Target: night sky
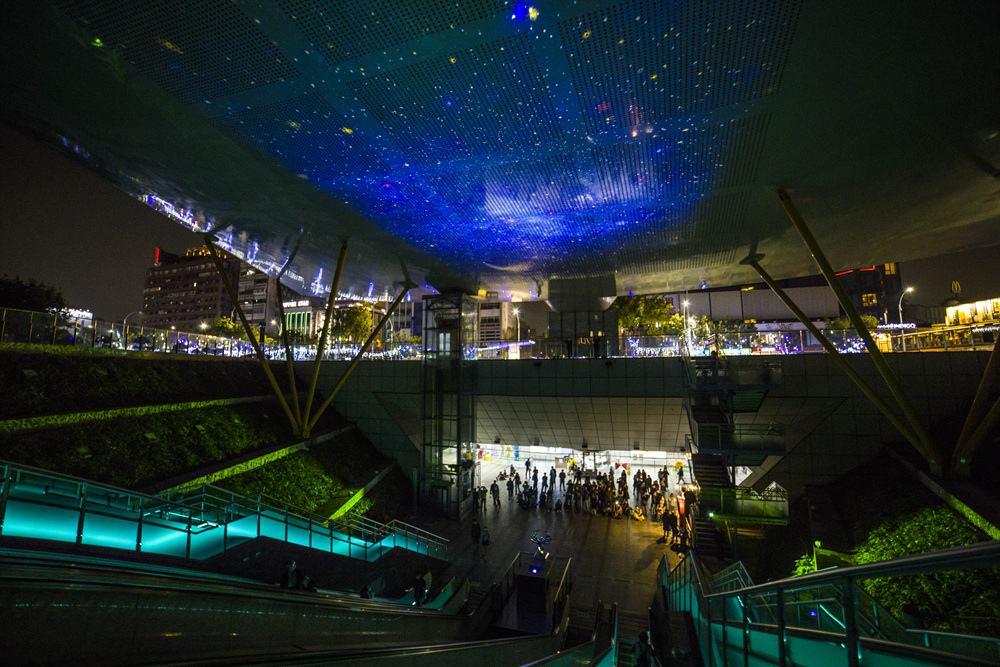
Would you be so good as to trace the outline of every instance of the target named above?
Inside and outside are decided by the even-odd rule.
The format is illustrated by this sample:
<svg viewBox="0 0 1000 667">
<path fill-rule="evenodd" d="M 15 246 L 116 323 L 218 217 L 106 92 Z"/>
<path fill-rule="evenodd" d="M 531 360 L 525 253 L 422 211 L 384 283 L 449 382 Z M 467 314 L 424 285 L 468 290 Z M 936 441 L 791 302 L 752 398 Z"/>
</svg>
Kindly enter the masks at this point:
<svg viewBox="0 0 1000 667">
<path fill-rule="evenodd" d="M 76 164 L 56 151 L 0 123 L 0 249 L 0 273 L 54 285 L 62 292 L 71 307 L 90 310 L 100 319 L 119 320 L 142 307 L 142 292 L 146 269 L 152 265 L 156 246 L 181 255 L 188 248 L 202 245 L 199 237 L 122 192 L 98 175 Z"/>
<path fill-rule="evenodd" d="M 55 285 L 66 297 L 71 307 L 91 310 L 99 319 L 118 320 L 141 308 L 145 270 L 152 265 L 156 246 L 181 255 L 188 248 L 202 245 L 196 235 L 113 187 L 110 183 L 46 146 L 0 123 L 0 269 L 0 273 Z M 950 285 L 956 279 L 962 286 L 961 301 L 969 301 L 1000 296 L 1000 245 L 957 254 L 902 263 L 900 269 L 904 286 L 913 286 L 912 302 L 934 306 L 951 296 Z"/>
</svg>

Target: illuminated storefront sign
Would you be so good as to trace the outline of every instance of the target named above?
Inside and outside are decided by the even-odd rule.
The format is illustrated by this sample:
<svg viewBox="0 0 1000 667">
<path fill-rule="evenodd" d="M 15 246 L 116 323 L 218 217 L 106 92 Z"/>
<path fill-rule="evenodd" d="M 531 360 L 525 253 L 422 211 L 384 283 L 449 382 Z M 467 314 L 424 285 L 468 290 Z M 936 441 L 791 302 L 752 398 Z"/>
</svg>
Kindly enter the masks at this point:
<svg viewBox="0 0 1000 667">
<path fill-rule="evenodd" d="M 952 306 L 946 308 L 946 325 L 959 325 L 1000 322 L 1000 298 L 986 300 Z"/>
</svg>

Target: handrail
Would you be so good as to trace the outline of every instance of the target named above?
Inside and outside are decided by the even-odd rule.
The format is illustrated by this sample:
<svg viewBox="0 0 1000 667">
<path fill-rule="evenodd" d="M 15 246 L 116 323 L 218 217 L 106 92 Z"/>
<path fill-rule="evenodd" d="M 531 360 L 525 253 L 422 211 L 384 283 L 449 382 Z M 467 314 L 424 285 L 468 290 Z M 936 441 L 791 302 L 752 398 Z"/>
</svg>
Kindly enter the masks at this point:
<svg viewBox="0 0 1000 667">
<path fill-rule="evenodd" d="M 229 524 L 256 514 L 258 534 L 262 519 L 284 523 L 286 541 L 290 529 L 305 530 L 309 536 L 309 546 L 313 546 L 313 535 L 330 542 L 330 550 L 335 540 L 351 556 L 354 549 L 360 550 L 367 560 L 370 548 L 393 536 L 399 536 L 401 543 L 394 537 L 390 546 L 412 547 L 438 557 L 447 551 L 448 541 L 415 527 L 400 523 L 405 529 L 390 526 L 356 515 L 349 517 L 350 523 L 329 522 L 321 516 L 261 494 L 249 498 L 209 484 L 200 484 L 155 495 L 144 494 L 30 466 L 0 460 L 2 467 L 4 492 L 0 501 L 0 532 L 7 532 L 4 521 L 12 502 L 27 502 L 52 505 L 43 498 L 65 498 L 79 514 L 74 538 L 79 544 L 90 538 L 85 530 L 87 514 L 107 514 L 102 508 L 113 508 L 116 516 L 136 527 L 124 531 L 118 541 L 111 540 L 119 549 L 125 544 L 137 551 L 150 551 L 143 544 L 151 529 L 166 529 L 188 534 L 186 546 L 182 549 L 184 557 L 192 557 L 192 535 L 221 528 L 221 541 L 211 548 L 224 551 L 227 547 Z M 30 483 L 43 489 L 40 497 L 10 499 L 9 485 L 20 484 L 23 474 L 31 477 Z M 29 529 L 21 525 L 21 536 L 32 536 Z M 361 536 L 352 535 L 360 522 L 363 532 Z M 339 533 L 334 527 L 347 526 L 347 534 Z M 62 538 L 74 539 L 72 533 Z M 68 495 L 60 494 L 65 486 Z"/>
<path fill-rule="evenodd" d="M 1000 541 L 988 541 L 936 551 L 906 556 L 889 561 L 884 561 L 841 568 L 836 568 L 752 586 L 742 589 L 739 593 L 746 594 L 764 593 L 782 590 L 792 590 L 818 587 L 823 585 L 838 584 L 848 579 L 853 581 L 884 576 L 901 576 L 920 573 L 982 566 L 994 563 L 1000 564 Z M 731 596 L 731 592 L 707 595 L 724 597 Z"/>
<path fill-rule="evenodd" d="M 750 627 L 756 633 L 763 631 L 778 635 L 778 663 L 784 664 L 785 638 L 792 635 L 817 639 L 820 635 L 838 637 L 833 641 L 845 647 L 848 663 L 855 666 L 862 646 L 898 646 L 900 651 L 911 653 L 915 650 L 944 655 L 926 641 L 922 648 L 908 643 L 906 633 L 900 636 L 898 622 L 855 585 L 857 581 L 875 577 L 898 576 L 946 570 L 996 566 L 1000 561 L 1000 542 L 990 541 L 886 561 L 823 571 L 773 582 L 706 594 L 702 582 L 695 554 L 691 554 L 670 572 L 665 559 L 658 567 L 658 574 L 673 604 L 691 611 L 705 654 L 715 647 L 722 651 L 738 649 L 726 639 L 720 647 L 711 631 L 711 625 L 723 625 L 722 638 L 726 638 L 726 626 L 743 627 L 744 652 Z M 954 638 L 949 648 L 966 656 L 990 650 L 991 642 L 961 641 L 962 636 L 946 635 Z M 835 633 L 823 629 L 823 618 L 834 621 Z M 952 652 L 955 662 L 969 659 Z M 802 618 L 813 620 L 801 626 Z"/>
<path fill-rule="evenodd" d="M 697 450 L 703 452 L 723 451 L 734 452 L 785 452 L 787 428 L 785 424 L 774 422 L 766 424 L 758 424 L 699 422 L 694 420 L 694 437 L 697 442 Z"/>
<path fill-rule="evenodd" d="M 752 579 L 741 561 L 737 561 L 731 565 L 716 573 L 709 585 L 712 592 L 716 592 L 729 591 L 753 585 Z M 736 586 L 730 585 L 735 582 Z"/>
</svg>

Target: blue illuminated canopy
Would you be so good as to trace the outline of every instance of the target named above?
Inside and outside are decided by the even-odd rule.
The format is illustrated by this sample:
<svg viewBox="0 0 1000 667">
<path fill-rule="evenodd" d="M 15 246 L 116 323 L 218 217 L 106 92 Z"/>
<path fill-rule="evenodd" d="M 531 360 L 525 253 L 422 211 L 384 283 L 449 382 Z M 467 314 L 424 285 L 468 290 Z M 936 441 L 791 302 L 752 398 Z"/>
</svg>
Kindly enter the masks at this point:
<svg viewBox="0 0 1000 667">
<path fill-rule="evenodd" d="M 213 230 L 223 246 L 273 274 L 300 247 L 285 281 L 320 292 L 331 282 L 339 242 L 350 237 L 348 289 L 393 292 L 392 284 L 408 275 L 442 288 L 500 289 L 529 298 L 544 297 L 551 277 L 613 276 L 617 293 L 661 291 L 735 284 L 752 278 L 739 262 L 753 247 L 778 278 L 815 272 L 801 243 L 795 239 L 771 188 L 788 187 L 838 267 L 871 265 L 997 242 L 1000 119 L 994 99 L 1000 87 L 997 3 L 837 3 L 632 0 L 627 2 L 478 0 L 445 3 L 438 0 L 208 2 L 201 0 L 113 3 L 96 0 L 5 3 L 3 119 L 87 155 L 89 163 L 132 194 L 195 230 Z"/>
</svg>

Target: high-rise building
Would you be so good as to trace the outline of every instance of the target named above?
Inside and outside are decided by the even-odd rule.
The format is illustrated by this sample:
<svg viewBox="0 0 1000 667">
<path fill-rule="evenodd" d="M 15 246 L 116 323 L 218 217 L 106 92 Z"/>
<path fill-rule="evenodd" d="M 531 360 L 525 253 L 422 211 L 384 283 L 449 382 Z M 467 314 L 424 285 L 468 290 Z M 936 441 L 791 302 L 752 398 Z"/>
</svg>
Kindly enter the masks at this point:
<svg viewBox="0 0 1000 667">
<path fill-rule="evenodd" d="M 277 299 L 277 283 L 274 278 L 243 263 L 240 273 L 238 289 L 238 300 L 248 321 L 253 328 L 257 329 L 263 326 L 270 336 L 275 336 L 279 329 Z"/>
<path fill-rule="evenodd" d="M 234 307 L 208 250 L 204 248 L 190 248 L 184 256 L 176 255 L 157 248 L 153 267 L 147 269 L 143 297 L 144 325 L 161 328 L 174 327 L 180 330 L 196 331 L 204 325 L 208 326 L 217 318 L 234 316 Z M 221 260 L 232 284 L 237 284 L 242 262 L 238 259 L 223 253 Z"/>
<path fill-rule="evenodd" d="M 172 327 L 195 332 L 222 316 L 240 322 L 235 307 L 206 248 L 191 248 L 182 257 L 158 248 L 153 266 L 147 270 L 143 301 L 144 325 L 163 328 Z M 275 333 L 278 329 L 277 288 L 275 279 L 228 254 L 221 253 L 222 262 L 231 284 L 237 291 L 237 298 L 250 325 L 256 330 L 263 326 Z"/>
</svg>

